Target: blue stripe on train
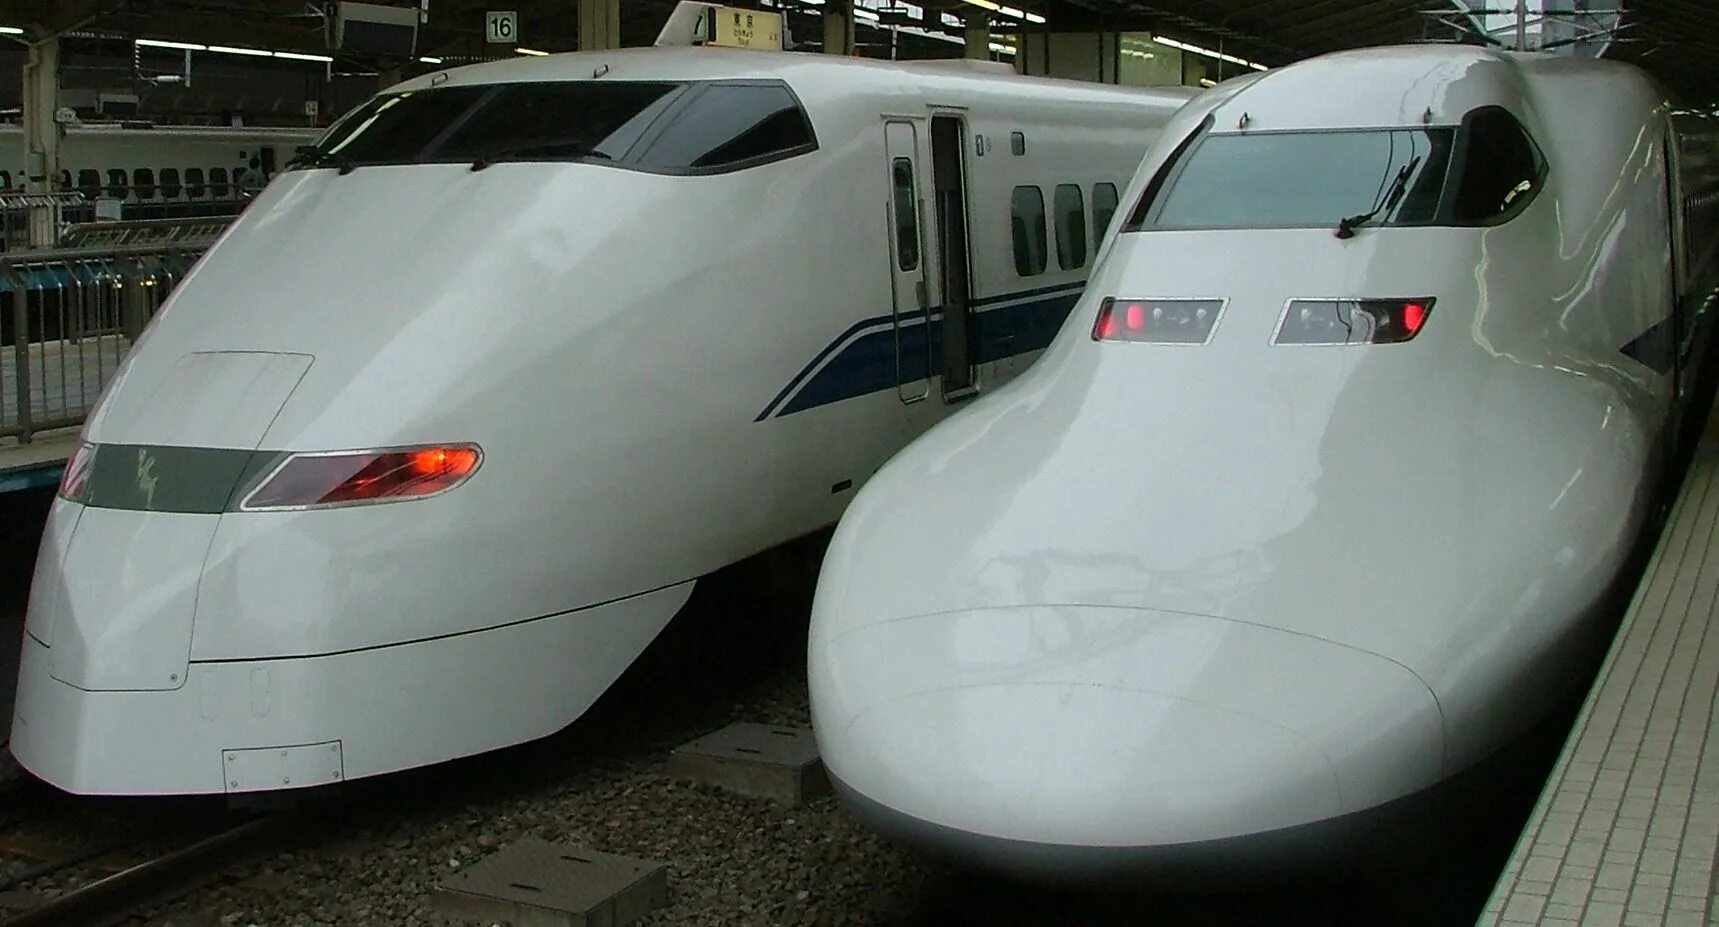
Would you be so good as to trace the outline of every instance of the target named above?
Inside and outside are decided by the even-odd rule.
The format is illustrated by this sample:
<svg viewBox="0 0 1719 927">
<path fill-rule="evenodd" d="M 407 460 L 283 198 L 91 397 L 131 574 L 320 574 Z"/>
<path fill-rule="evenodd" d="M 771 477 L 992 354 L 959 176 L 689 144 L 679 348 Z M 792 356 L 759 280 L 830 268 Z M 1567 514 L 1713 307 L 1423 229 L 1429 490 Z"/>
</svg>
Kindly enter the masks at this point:
<svg viewBox="0 0 1719 927">
<path fill-rule="evenodd" d="M 937 373 L 942 352 L 941 312 L 932 312 L 928 323 L 921 323 L 923 312 L 906 316 L 900 334 L 900 356 L 904 359 L 931 358 L 932 370 L 905 362 L 897 372 L 897 332 L 890 316 L 869 319 L 854 326 L 820 352 L 787 386 L 755 420 L 785 415 L 892 388 Z M 1049 288 L 976 301 L 975 307 L 1032 297 L 1023 301 L 972 314 L 974 363 L 985 364 L 1047 347 L 1080 296 L 1080 285 Z M 814 368 L 839 347 L 839 353 L 813 375 Z M 854 338 L 854 333 L 884 326 Z M 804 384 L 796 394 L 793 390 L 804 380 Z M 927 351 L 926 338 L 932 339 Z"/>
</svg>

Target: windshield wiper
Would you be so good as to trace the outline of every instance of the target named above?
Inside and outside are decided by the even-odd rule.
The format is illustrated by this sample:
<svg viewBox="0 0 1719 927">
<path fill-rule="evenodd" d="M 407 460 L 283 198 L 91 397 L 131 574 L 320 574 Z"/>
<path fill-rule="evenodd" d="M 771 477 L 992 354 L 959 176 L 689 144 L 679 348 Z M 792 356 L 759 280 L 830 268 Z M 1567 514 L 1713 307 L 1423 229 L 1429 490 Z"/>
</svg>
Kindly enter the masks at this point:
<svg viewBox="0 0 1719 927">
<path fill-rule="evenodd" d="M 560 142 L 504 148 L 482 153 L 474 158 L 471 165 L 473 171 L 482 170 L 497 162 L 523 158 L 533 155 L 554 155 L 569 158 L 594 158 L 604 160 L 613 160 L 612 156 L 593 147 L 571 142 Z"/>
<path fill-rule="evenodd" d="M 315 168 L 333 166 L 339 168 L 339 174 L 344 175 L 356 171 L 357 164 L 347 156 L 311 146 L 299 148 L 296 156 L 285 165 L 287 170 L 298 168 Z"/>
<path fill-rule="evenodd" d="M 1335 233 L 1338 239 L 1348 239 L 1353 237 L 1358 227 L 1371 221 L 1381 213 L 1393 209 L 1406 193 L 1409 178 L 1422 159 L 1417 155 L 1400 168 L 1386 193 L 1384 199 L 1369 212 L 1344 218 L 1339 223 Z"/>
</svg>

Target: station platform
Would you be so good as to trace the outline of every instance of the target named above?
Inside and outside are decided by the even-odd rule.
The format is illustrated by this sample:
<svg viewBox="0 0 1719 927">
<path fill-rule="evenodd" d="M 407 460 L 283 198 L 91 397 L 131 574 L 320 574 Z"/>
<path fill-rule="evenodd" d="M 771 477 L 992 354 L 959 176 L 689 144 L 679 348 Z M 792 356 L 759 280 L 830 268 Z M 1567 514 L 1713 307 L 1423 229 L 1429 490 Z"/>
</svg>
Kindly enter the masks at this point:
<svg viewBox="0 0 1719 927">
<path fill-rule="evenodd" d="M 1719 699 L 1719 630 L 1714 630 L 1719 573 L 1719 419 L 1710 419 L 1677 499 L 1616 636 L 1536 806 L 1478 922 L 1481 927 L 1622 925 L 1626 927 L 1709 927 L 1719 922 L 1713 899 L 1719 831 Z"/>
<path fill-rule="evenodd" d="M 56 485 L 59 481 L 64 464 L 74 450 L 80 433 L 79 427 L 34 434 L 30 443 L 22 444 L 10 439 L 0 439 L 0 494 Z"/>
</svg>

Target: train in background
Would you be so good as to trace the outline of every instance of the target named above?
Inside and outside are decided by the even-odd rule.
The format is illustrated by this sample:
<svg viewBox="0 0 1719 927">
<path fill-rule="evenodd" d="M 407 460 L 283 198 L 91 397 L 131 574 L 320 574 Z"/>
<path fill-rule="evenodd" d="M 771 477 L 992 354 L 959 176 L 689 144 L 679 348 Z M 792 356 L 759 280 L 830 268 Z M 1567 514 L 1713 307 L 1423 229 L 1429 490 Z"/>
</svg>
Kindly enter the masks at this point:
<svg viewBox="0 0 1719 927">
<path fill-rule="evenodd" d="M 1056 878 L 1329 866 L 1413 841 L 1401 827 L 1582 687 L 1615 628 L 1629 560 L 1645 539 L 1708 364 L 1719 271 L 1719 128 L 1711 117 L 1678 110 L 1643 72 L 1626 64 L 1459 47 L 1411 46 L 1333 54 L 1218 85 L 1175 117 L 1128 188 L 1120 227 L 1106 238 L 1087 291 L 1034 368 L 915 440 L 861 489 L 836 530 L 820 575 L 809 638 L 809 695 L 822 759 L 847 807 L 881 831 L 970 865 Z"/>
<path fill-rule="evenodd" d="M 133 123 L 79 123 L 68 126 L 61 144 L 58 191 L 80 193 L 88 203 L 68 209 L 67 221 L 86 221 L 96 217 L 96 200 L 110 200 L 118 205 L 121 219 L 153 219 L 229 215 L 235 213 L 304 146 L 312 145 L 324 130 L 295 128 L 161 126 Z M 24 192 L 27 177 L 22 126 L 0 124 L 0 192 Z"/>
<path fill-rule="evenodd" d="M 264 190 L 172 294 L 91 414 L 47 522 L 29 605 L 10 751 L 33 774 L 72 793 L 136 795 L 294 790 L 431 764 L 545 736 L 578 719 L 680 610 L 701 576 L 834 523 L 859 484 L 913 436 L 1030 365 L 1076 302 L 1129 176 L 1189 91 L 1128 89 L 1025 77 L 982 63 L 899 63 L 795 53 L 666 46 L 510 60 L 439 72 L 391 88 L 346 116 Z"/>
</svg>

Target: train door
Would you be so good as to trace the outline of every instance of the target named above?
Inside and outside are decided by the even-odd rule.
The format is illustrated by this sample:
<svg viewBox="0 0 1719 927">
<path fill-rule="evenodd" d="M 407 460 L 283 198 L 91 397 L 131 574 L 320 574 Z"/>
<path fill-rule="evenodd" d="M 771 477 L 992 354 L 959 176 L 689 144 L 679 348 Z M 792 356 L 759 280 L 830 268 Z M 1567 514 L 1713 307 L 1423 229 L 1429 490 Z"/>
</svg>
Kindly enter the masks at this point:
<svg viewBox="0 0 1719 927">
<path fill-rule="evenodd" d="M 970 250 L 967 219 L 968 205 L 964 159 L 965 122 L 959 114 L 934 114 L 931 121 L 933 182 L 940 298 L 942 309 L 941 329 L 943 390 L 946 401 L 954 401 L 976 391 L 972 342 Z"/>
<path fill-rule="evenodd" d="M 905 404 L 920 401 L 929 396 L 932 361 L 932 345 L 925 255 L 918 126 L 911 121 L 886 121 L 885 137 L 890 189 L 888 209 L 893 305 L 893 323 L 898 395 Z"/>
</svg>

